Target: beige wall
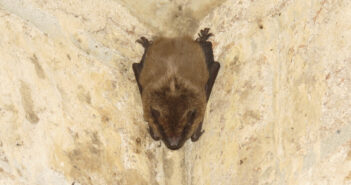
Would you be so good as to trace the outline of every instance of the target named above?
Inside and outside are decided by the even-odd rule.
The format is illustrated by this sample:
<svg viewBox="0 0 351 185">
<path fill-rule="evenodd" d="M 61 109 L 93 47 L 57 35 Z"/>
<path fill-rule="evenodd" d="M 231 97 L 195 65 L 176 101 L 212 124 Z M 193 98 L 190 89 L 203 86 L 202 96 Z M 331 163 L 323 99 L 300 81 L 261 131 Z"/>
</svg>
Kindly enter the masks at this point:
<svg viewBox="0 0 351 185">
<path fill-rule="evenodd" d="M 322 185 L 351 184 L 351 0 L 277 0 L 273 1 L 259 0 L 254 1 L 240 0 L 182 0 L 178 1 L 156 0 L 142 2 L 135 0 L 82 0 L 68 1 L 46 0 L 0 0 L 0 184 L 23 184 L 27 185 L 44 184 L 60 185 L 65 184 L 112 184 L 207 185 L 305 184 Z M 208 105 L 204 125 L 205 133 L 197 143 L 187 142 L 181 150 L 169 151 L 162 143 L 153 141 L 147 131 L 147 124 L 143 121 L 141 102 L 131 65 L 139 61 L 144 49 L 134 41 L 141 36 L 151 38 L 160 34 L 168 36 L 187 34 L 195 35 L 198 30 L 209 26 L 215 35 L 212 39 L 215 57 L 221 64 L 221 68 Z"/>
</svg>

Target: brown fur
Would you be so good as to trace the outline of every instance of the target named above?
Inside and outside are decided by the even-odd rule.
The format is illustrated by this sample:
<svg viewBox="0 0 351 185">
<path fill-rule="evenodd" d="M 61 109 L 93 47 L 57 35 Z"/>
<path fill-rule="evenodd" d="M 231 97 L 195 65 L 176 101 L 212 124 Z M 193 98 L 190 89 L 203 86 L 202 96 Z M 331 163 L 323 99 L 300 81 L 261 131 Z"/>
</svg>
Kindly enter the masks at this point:
<svg viewBox="0 0 351 185">
<path fill-rule="evenodd" d="M 205 86 L 209 78 L 209 73 L 207 68 L 205 55 L 200 45 L 189 37 L 180 37 L 178 38 L 160 38 L 154 41 L 146 53 L 143 68 L 139 78 L 140 84 L 143 88 L 142 99 L 145 119 L 149 124 L 156 136 L 162 139 L 169 148 L 174 149 L 180 148 L 184 143 L 194 132 L 202 121 L 204 116 L 207 101 L 206 98 Z M 170 146 L 167 140 L 173 137 L 180 137 L 179 146 L 175 147 Z M 191 115 L 192 110 L 196 110 L 195 116 L 192 120 Z M 152 115 L 152 109 L 160 114 L 158 116 Z"/>
</svg>

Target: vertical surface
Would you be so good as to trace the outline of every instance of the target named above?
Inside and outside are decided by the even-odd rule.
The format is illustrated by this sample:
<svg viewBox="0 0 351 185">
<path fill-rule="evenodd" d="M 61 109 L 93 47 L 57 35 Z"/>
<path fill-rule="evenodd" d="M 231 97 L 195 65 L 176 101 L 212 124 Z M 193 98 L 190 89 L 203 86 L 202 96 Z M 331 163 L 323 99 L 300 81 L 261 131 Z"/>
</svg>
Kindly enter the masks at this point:
<svg viewBox="0 0 351 185">
<path fill-rule="evenodd" d="M 103 0 L 70 1 L 40 0 L 0 0 L 0 184 L 83 184 L 113 184 L 204 185 L 299 184 L 351 184 L 351 2 L 347 0 L 278 0 L 274 1 L 206 0 L 182 0 L 178 1 L 158 0 L 147 1 Z M 170 151 L 162 143 L 153 141 L 147 131 L 147 124 L 143 121 L 140 97 L 131 67 L 132 63 L 140 60 L 144 49 L 134 41 L 141 36 L 151 37 L 160 35 L 194 34 L 203 27 L 210 27 L 215 36 L 210 39 L 213 43 L 215 59 L 222 64 L 208 104 L 204 125 L 205 133 L 196 144 L 189 141 L 179 151 Z"/>
</svg>

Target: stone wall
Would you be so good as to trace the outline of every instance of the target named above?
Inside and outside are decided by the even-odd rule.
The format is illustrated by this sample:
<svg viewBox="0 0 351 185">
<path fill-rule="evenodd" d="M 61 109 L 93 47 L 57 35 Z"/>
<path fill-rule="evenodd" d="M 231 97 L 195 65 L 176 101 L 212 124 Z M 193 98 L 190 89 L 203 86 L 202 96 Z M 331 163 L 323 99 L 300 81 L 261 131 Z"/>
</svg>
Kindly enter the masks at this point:
<svg viewBox="0 0 351 185">
<path fill-rule="evenodd" d="M 240 185 L 273 184 L 281 185 L 310 184 L 351 184 L 351 0 L 278 0 L 274 1 L 258 0 L 253 1 L 235 0 L 154 0 L 142 2 L 135 0 L 82 0 L 68 1 L 46 0 L 0 0 L 0 184 L 30 185 L 43 184 L 59 185 L 64 184 L 86 185 L 113 184 L 130 185 L 155 184 L 162 185 L 177 184 Z M 159 35 L 173 36 L 180 34 L 195 35 L 203 27 L 210 27 L 215 36 L 211 38 L 214 48 L 215 59 L 221 63 L 221 68 L 208 105 L 204 125 L 205 133 L 197 143 L 188 142 L 179 151 L 170 151 L 160 142 L 153 141 L 147 131 L 147 124 L 143 121 L 141 102 L 131 65 L 140 60 L 144 49 L 134 41 L 141 36 L 151 37 Z"/>
</svg>

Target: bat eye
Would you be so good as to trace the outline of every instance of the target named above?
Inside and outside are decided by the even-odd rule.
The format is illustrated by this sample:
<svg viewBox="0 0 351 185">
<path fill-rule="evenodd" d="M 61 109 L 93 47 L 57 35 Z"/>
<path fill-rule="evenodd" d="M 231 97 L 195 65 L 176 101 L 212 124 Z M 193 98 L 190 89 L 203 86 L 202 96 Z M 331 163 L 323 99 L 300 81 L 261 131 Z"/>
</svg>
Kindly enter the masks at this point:
<svg viewBox="0 0 351 185">
<path fill-rule="evenodd" d="M 188 120 L 188 124 L 192 124 L 196 116 L 197 111 L 195 108 L 194 110 L 190 110 L 187 114 Z"/>
<path fill-rule="evenodd" d="M 157 110 L 151 107 L 151 113 L 154 118 L 155 119 L 159 118 L 160 114 L 161 113 Z"/>
</svg>

